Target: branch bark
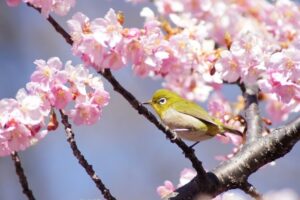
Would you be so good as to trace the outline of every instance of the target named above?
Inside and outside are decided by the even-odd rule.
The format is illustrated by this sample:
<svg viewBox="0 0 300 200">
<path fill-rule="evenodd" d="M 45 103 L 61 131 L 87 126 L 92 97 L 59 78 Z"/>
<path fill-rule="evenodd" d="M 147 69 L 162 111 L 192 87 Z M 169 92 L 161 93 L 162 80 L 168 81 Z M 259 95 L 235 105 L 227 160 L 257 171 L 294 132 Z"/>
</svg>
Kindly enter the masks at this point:
<svg viewBox="0 0 300 200">
<path fill-rule="evenodd" d="M 247 85 L 241 84 L 243 85 L 240 85 L 245 101 L 246 101 L 245 114 L 247 125 L 247 142 L 253 142 L 255 141 L 262 136 L 263 129 L 263 125 L 262 120 L 260 116 L 259 110 L 258 99 L 258 91 L 259 89 L 257 85 Z"/>
<path fill-rule="evenodd" d="M 19 177 L 19 181 L 23 189 L 23 193 L 24 193 L 28 200 L 35 200 L 35 198 L 32 191 L 29 187 L 28 181 L 23 169 L 19 156 L 17 152 L 13 152 L 11 155 L 11 157 L 14 163 L 17 176 Z"/>
<path fill-rule="evenodd" d="M 231 159 L 222 163 L 216 168 L 209 173 L 211 181 L 210 182 L 200 181 L 198 175 L 189 183 L 176 190 L 178 194 L 177 196 L 169 199 L 176 200 L 191 200 L 196 196 L 200 194 L 207 194 L 211 196 L 215 196 L 225 191 L 232 189 L 241 188 L 247 181 L 250 175 L 266 164 L 286 155 L 300 139 L 300 117 L 283 127 L 273 130 L 269 135 L 262 137 L 258 140 L 245 144 L 239 152 Z M 215 187 L 207 187 L 207 184 L 214 182 L 216 183 Z"/>
<path fill-rule="evenodd" d="M 116 198 L 112 196 L 112 195 L 109 190 L 104 184 L 95 172 L 92 166 L 87 161 L 78 148 L 76 143 L 74 134 L 72 130 L 71 124 L 68 121 L 68 116 L 64 114 L 62 110 L 60 110 L 61 117 L 62 121 L 63 126 L 64 124 L 67 139 L 68 143 L 69 143 L 74 155 L 83 168 L 85 169 L 87 173 L 96 185 L 97 187 L 101 192 L 105 199 L 110 200 L 116 200 Z"/>
</svg>

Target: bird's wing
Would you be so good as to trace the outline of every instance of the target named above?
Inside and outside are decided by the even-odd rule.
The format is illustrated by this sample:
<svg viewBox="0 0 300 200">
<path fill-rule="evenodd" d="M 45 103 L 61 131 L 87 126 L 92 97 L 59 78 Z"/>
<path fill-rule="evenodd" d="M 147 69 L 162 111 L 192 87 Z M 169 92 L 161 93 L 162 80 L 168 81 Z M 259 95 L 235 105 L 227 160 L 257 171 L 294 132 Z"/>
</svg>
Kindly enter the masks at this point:
<svg viewBox="0 0 300 200">
<path fill-rule="evenodd" d="M 181 113 L 183 113 L 194 117 L 204 122 L 209 123 L 211 124 L 219 127 L 219 126 L 214 120 L 203 108 L 196 104 L 192 102 L 187 101 L 183 102 L 175 103 L 172 105 L 174 109 Z"/>
</svg>

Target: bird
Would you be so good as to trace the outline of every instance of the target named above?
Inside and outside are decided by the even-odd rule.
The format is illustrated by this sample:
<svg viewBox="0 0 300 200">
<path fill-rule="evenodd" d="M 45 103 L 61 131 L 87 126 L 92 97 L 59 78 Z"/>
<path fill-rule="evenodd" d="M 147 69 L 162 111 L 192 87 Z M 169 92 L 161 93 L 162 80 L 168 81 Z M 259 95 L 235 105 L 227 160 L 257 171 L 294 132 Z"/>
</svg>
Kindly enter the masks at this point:
<svg viewBox="0 0 300 200">
<path fill-rule="evenodd" d="M 143 104 L 150 105 L 161 119 L 162 123 L 175 132 L 178 137 L 182 139 L 191 141 L 198 142 L 209 139 L 219 134 L 224 135 L 225 132 L 229 132 L 239 136 L 243 137 L 243 133 L 235 129 L 224 124 L 218 119 L 212 116 L 203 108 L 199 105 L 193 102 L 183 98 L 174 92 L 167 89 L 159 89 L 155 91 L 151 99 Z"/>
</svg>

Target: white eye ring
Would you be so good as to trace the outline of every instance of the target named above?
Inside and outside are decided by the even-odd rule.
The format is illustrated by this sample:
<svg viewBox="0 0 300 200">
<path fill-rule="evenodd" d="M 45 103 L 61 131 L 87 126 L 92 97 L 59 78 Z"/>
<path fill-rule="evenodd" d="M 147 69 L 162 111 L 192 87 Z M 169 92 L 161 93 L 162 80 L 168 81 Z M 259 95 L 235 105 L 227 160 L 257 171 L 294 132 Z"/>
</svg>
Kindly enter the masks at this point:
<svg viewBox="0 0 300 200">
<path fill-rule="evenodd" d="M 164 104 L 168 101 L 167 100 L 166 98 L 160 98 L 159 100 L 159 104 L 163 105 Z"/>
</svg>

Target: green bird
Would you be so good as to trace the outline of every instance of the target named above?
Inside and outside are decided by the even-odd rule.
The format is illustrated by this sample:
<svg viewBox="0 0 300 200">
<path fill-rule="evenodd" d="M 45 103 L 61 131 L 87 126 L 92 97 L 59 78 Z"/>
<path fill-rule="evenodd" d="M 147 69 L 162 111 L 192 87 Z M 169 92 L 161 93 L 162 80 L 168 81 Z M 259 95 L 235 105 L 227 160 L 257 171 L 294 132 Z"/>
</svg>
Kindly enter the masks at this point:
<svg viewBox="0 0 300 200">
<path fill-rule="evenodd" d="M 213 137 L 218 134 L 222 134 L 225 132 L 230 132 L 240 136 L 244 135 L 239 131 L 223 124 L 220 120 L 209 115 L 206 110 L 197 104 L 191 101 L 185 99 L 181 97 L 175 93 L 169 90 L 165 89 L 158 89 L 153 95 L 152 99 L 144 104 L 150 104 L 165 125 L 169 127 L 172 130 L 176 132 L 177 136 L 183 139 L 197 142 L 212 138 Z"/>
</svg>

